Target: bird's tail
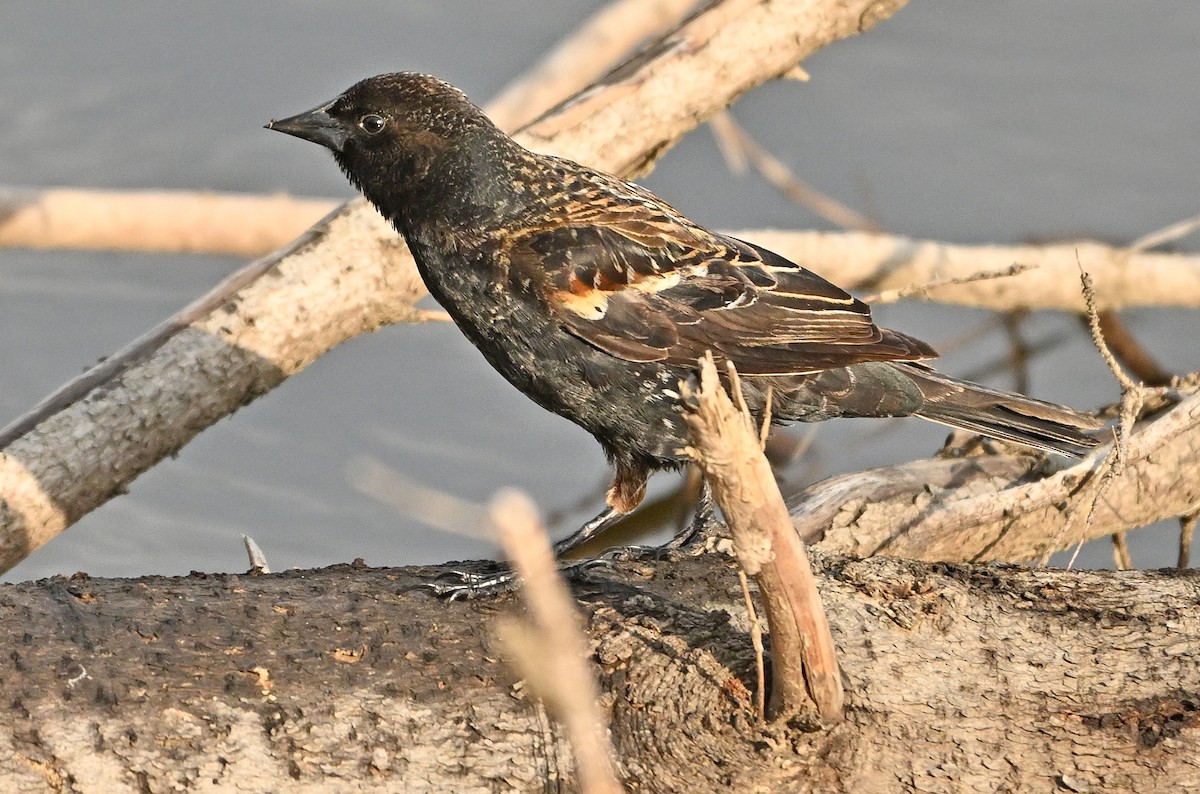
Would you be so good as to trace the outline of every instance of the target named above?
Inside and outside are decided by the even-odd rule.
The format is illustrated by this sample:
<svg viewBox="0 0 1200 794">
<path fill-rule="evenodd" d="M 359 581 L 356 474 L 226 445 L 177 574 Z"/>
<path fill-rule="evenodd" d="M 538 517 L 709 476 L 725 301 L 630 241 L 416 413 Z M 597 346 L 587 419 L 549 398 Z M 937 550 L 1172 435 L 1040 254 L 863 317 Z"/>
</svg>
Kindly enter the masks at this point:
<svg viewBox="0 0 1200 794">
<path fill-rule="evenodd" d="M 891 365 L 900 370 L 915 383 L 925 397 L 925 402 L 914 414 L 925 419 L 994 438 L 1072 457 L 1080 457 L 1099 444 L 1099 440 L 1087 433 L 1102 428 L 1102 421 L 1067 407 L 993 389 L 977 384 L 953 378 L 917 363 L 909 362 L 895 362 Z"/>
</svg>

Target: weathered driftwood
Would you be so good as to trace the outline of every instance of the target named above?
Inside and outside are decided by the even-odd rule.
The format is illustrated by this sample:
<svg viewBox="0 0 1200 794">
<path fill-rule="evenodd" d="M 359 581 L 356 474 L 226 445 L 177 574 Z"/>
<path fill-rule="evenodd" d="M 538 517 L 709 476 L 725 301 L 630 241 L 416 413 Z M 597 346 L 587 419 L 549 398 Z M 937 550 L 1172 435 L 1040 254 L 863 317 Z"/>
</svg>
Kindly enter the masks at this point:
<svg viewBox="0 0 1200 794">
<path fill-rule="evenodd" d="M 835 477 L 816 484 L 791 498 L 793 519 L 802 539 L 827 551 L 867 556 L 878 554 L 928 560 L 957 561 L 1019 561 L 1040 559 L 1044 553 L 1073 547 L 1080 542 L 1200 511 L 1200 393 L 1192 389 L 1178 404 L 1137 430 L 1128 441 L 1126 463 L 1120 474 L 1109 481 L 1099 499 L 1097 489 L 1103 450 L 1077 464 L 1047 475 L 1043 462 L 1033 458 L 995 456 L 925 460 Z"/>
<path fill-rule="evenodd" d="M 816 560 L 820 591 L 833 629 L 848 702 L 844 722 L 820 733 L 756 723 L 753 704 L 754 664 L 738 579 L 730 560 L 712 555 L 651 570 L 632 564 L 597 573 L 574 589 L 585 610 L 621 775 L 631 790 L 662 792 L 785 791 L 1037 791 L 1180 792 L 1200 788 L 1200 573 L 1070 572 L 832 558 Z M 0 776 L 13 791 L 407 791 L 456 792 L 573 790 L 566 740 L 499 658 L 489 626 L 498 611 L 516 607 L 515 596 L 450 604 L 409 587 L 433 570 L 342 568 L 256 576 L 126 580 L 55 579 L 0 588 L 0 641 L 7 648 L 0 691 L 8 716 L 0 726 Z"/>
</svg>

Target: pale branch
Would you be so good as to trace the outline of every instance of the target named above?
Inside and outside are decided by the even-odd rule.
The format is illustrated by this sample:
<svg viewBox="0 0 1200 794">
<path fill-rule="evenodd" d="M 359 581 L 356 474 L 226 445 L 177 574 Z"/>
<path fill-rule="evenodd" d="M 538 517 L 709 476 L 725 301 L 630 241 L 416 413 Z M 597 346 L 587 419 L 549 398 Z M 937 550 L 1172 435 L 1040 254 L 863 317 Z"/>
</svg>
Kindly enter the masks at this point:
<svg viewBox="0 0 1200 794">
<path fill-rule="evenodd" d="M 731 233 L 759 243 L 845 287 L 880 292 L 914 285 L 966 277 L 982 272 L 1001 272 L 1015 264 L 1033 266 L 1011 277 L 941 286 L 919 296 L 923 299 L 1004 311 L 1019 309 L 1057 309 L 1082 313 L 1085 305 L 1077 283 L 1080 262 L 1095 279 L 1099 310 L 1141 306 L 1200 306 L 1200 256 L 1133 251 L 1092 241 L 1020 246 L 964 246 L 885 235 L 757 230 Z"/>
<path fill-rule="evenodd" d="M 521 492 L 506 489 L 491 500 L 490 515 L 506 555 L 522 582 L 520 591 L 526 614 L 524 619 L 513 616 L 503 617 L 494 624 L 507 660 L 514 663 L 524 682 L 565 728 L 575 759 L 575 771 L 583 794 L 618 794 L 624 790 L 616 778 L 607 717 L 601 707 L 598 687 L 580 614 L 557 567 L 555 555 L 534 502 Z"/>
<path fill-rule="evenodd" d="M 6 569 L 122 489 L 142 472 L 189 441 L 196 433 L 278 384 L 344 340 L 385 324 L 418 318 L 412 304 L 425 293 L 402 240 L 366 203 L 355 200 L 333 212 L 288 248 L 248 266 L 215 291 L 144 338 L 61 389 L 0 434 L 0 567 Z M 757 85 L 781 73 L 824 44 L 857 33 L 903 6 L 902 2 L 790 0 L 720 0 L 592 87 L 517 135 L 520 142 L 622 174 L 644 169 L 687 131 Z"/>
<path fill-rule="evenodd" d="M 865 233 L 753 229 L 727 233 L 764 245 L 846 287 L 925 300 L 1000 310 L 1051 308 L 1082 312 L 1083 306 L 1076 285 L 1076 251 L 1096 280 L 1101 311 L 1140 306 L 1200 306 L 1200 255 L 1144 251 L 1092 241 L 1020 246 L 968 246 Z M 263 255 L 284 245 L 337 205 L 331 200 L 235 194 L 156 191 L 48 190 L 0 188 L 0 246 Z M 1004 278 L 975 284 L 980 274 L 1007 274 Z M 103 219 L 109 211 L 123 219 L 110 227 Z M 75 218 L 85 219 L 81 228 L 73 228 Z"/>
<path fill-rule="evenodd" d="M 793 724 L 761 725 L 755 717 L 753 652 L 738 577 L 727 559 L 712 554 L 667 565 L 618 564 L 573 587 L 584 612 L 621 778 L 631 790 L 691 794 L 734 791 L 894 792 L 928 791 L 1049 791 L 1180 792 L 1200 789 L 1200 614 L 1198 572 L 1073 572 L 815 557 L 817 581 L 828 614 L 847 693 L 846 719 L 830 729 L 807 733 Z M 497 654 L 487 624 L 499 609 L 517 604 L 513 595 L 449 604 L 413 588 L 441 570 L 340 568 L 267 575 L 108 580 L 79 577 L 0 587 L 0 640 L 7 652 L 0 693 L 8 713 L 0 728 L 0 774 L 9 789 L 26 792 L 95 791 L 415 791 L 432 792 L 577 790 L 565 735 L 552 725 Z"/>
<path fill-rule="evenodd" d="M 741 567 L 759 586 L 772 639 L 770 716 L 776 719 L 798 719 L 830 723 L 842 719 L 844 696 L 830 629 L 803 544 L 792 527 L 787 510 L 752 419 L 744 403 L 735 370 L 730 371 L 730 388 L 739 399 L 740 409 L 735 407 L 722 385 L 711 352 L 700 361 L 699 389 L 682 384 L 683 397 L 690 409 L 684 414 L 693 446 L 688 451 L 709 482 L 732 535 L 734 552 Z"/>
<path fill-rule="evenodd" d="M 576 31 L 559 43 L 522 77 L 512 83 L 489 103 L 489 115 L 496 124 L 507 129 L 516 129 L 538 118 L 564 99 L 577 93 L 605 74 L 614 64 L 637 45 L 674 27 L 697 5 L 697 0 L 614 0 L 581 24 Z"/>
<path fill-rule="evenodd" d="M 260 257 L 288 243 L 338 206 L 333 200 L 213 192 L 150 190 L 111 190 L 67 188 L 0 188 L 0 246 L 13 247 L 219 254 L 246 257 Z"/>
<path fill-rule="evenodd" d="M 739 170 L 743 164 L 750 164 L 785 197 L 840 228 L 879 233 L 883 231 L 880 225 L 831 197 L 821 193 L 799 179 L 786 164 L 768 151 L 736 121 L 731 113 L 727 111 L 713 116 L 709 124 L 732 170 Z"/>
<path fill-rule="evenodd" d="M 1200 480 L 1193 475 L 1200 469 L 1200 394 L 1193 385 L 1177 405 L 1141 425 L 1127 440 L 1125 461 L 1120 473 L 1112 477 L 1088 522 L 1095 478 L 1100 475 L 1102 452 L 1054 473 L 1043 472 L 1044 462 L 1032 457 L 987 456 L 925 460 L 835 477 L 816 484 L 789 499 L 795 526 L 804 541 L 826 551 L 866 556 L 880 554 L 926 560 L 1021 561 L 1040 558 L 1045 552 L 1069 548 L 1079 542 L 1193 513 L 1200 509 Z M 1052 548 L 1046 548 L 1057 536 L 1059 542 Z"/>
</svg>

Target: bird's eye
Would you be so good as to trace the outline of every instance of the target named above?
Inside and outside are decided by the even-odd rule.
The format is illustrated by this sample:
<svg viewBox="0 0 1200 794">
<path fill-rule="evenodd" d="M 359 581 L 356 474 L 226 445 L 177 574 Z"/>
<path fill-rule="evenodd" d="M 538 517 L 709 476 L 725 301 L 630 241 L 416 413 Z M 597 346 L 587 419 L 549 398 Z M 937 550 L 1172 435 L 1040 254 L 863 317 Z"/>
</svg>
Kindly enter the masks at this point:
<svg viewBox="0 0 1200 794">
<path fill-rule="evenodd" d="M 380 132 L 384 129 L 386 122 L 382 116 L 375 114 L 369 114 L 362 117 L 359 122 L 360 128 L 370 135 L 374 135 Z"/>
</svg>

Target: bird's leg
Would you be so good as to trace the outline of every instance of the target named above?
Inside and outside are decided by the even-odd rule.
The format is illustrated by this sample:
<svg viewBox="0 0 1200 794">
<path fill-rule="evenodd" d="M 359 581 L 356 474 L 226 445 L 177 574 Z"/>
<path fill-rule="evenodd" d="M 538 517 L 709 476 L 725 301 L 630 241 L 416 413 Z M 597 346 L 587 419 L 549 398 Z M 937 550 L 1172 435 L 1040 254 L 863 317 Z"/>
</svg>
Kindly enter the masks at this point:
<svg viewBox="0 0 1200 794">
<path fill-rule="evenodd" d="M 674 538 L 662 546 L 661 549 L 668 552 L 688 548 L 704 541 L 709 531 L 717 522 L 715 515 L 715 504 L 713 494 L 707 479 L 702 477 L 701 488 L 696 507 L 692 519 L 689 524 L 676 534 Z"/>
<path fill-rule="evenodd" d="M 648 473 L 644 470 L 618 464 L 613 483 L 606 496 L 607 506 L 603 511 L 571 535 L 554 544 L 554 552 L 560 557 L 591 539 L 633 511 L 644 497 Z M 436 595 L 452 600 L 511 592 L 519 587 L 520 580 L 508 565 L 491 573 L 483 574 L 458 570 L 444 572 L 434 581 L 419 585 L 433 591 Z M 577 578 L 591 568 L 610 564 L 609 560 L 601 558 L 558 563 L 560 573 L 569 579 Z"/>
<path fill-rule="evenodd" d="M 606 495 L 607 507 L 569 536 L 555 543 L 554 550 L 557 556 L 561 556 L 579 547 L 608 528 L 633 511 L 643 500 L 646 488 L 647 476 L 645 471 L 618 464 L 612 485 Z"/>
<path fill-rule="evenodd" d="M 607 559 L 616 560 L 670 558 L 677 553 L 689 554 L 698 553 L 703 550 L 705 541 L 715 527 L 721 526 L 715 515 L 715 503 L 711 489 L 706 479 L 702 479 L 700 492 L 692 520 L 669 541 L 659 546 L 630 546 L 611 550 L 604 555 Z"/>
</svg>

